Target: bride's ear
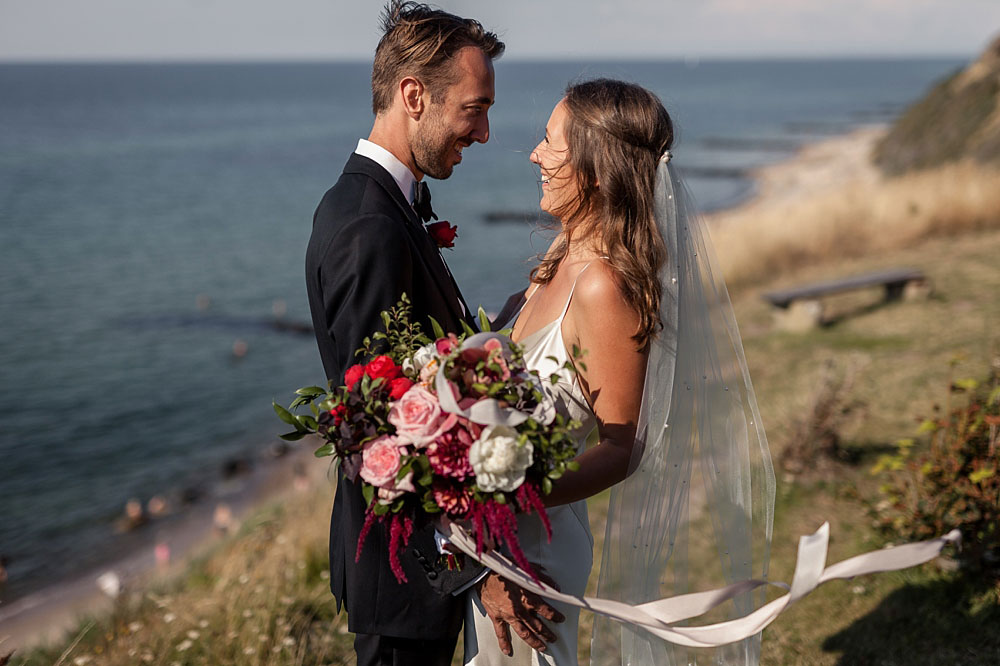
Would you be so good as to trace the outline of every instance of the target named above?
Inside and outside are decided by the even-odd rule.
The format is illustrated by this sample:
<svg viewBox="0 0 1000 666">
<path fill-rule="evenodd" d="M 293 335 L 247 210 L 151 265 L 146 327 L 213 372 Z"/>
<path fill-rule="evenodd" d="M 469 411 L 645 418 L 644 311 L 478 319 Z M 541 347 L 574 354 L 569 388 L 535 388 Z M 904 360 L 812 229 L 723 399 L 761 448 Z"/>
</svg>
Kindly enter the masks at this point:
<svg viewBox="0 0 1000 666">
<path fill-rule="evenodd" d="M 419 119 L 425 109 L 424 98 L 425 87 L 416 77 L 409 76 L 402 79 L 399 84 L 399 89 L 404 110 L 409 117 L 415 120 Z"/>
</svg>

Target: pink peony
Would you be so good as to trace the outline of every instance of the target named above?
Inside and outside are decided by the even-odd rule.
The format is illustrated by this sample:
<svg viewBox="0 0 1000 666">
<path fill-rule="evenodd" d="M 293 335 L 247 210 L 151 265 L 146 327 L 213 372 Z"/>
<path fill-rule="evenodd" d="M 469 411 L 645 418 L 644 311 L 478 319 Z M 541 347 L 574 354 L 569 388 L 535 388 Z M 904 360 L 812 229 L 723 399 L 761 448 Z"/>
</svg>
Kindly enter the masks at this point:
<svg viewBox="0 0 1000 666">
<path fill-rule="evenodd" d="M 384 435 L 367 443 L 362 452 L 362 462 L 360 473 L 362 479 L 375 486 L 392 488 L 401 465 L 401 444 L 397 437 Z"/>
<path fill-rule="evenodd" d="M 449 333 L 447 337 L 441 338 L 435 341 L 435 347 L 439 355 L 445 356 L 451 353 L 458 345 L 458 338 L 453 333 Z"/>
<path fill-rule="evenodd" d="M 414 385 L 391 406 L 387 419 L 397 429 L 397 434 L 404 437 L 416 446 L 421 447 L 433 440 L 450 421 L 453 425 L 454 419 L 442 412 L 437 397 L 422 387 Z"/>
<path fill-rule="evenodd" d="M 436 474 L 453 478 L 462 481 L 474 474 L 468 455 L 473 439 L 464 423 L 459 422 L 455 426 L 435 439 L 427 448 L 427 456 L 433 470 Z"/>
</svg>

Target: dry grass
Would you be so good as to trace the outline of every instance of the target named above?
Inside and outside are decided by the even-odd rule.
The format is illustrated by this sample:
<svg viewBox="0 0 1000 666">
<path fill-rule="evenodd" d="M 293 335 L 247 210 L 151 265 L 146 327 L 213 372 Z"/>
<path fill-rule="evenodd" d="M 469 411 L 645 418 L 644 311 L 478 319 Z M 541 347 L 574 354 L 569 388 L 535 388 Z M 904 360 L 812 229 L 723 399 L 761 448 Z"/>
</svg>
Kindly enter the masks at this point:
<svg viewBox="0 0 1000 666">
<path fill-rule="evenodd" d="M 770 200 L 713 217 L 713 240 L 731 288 L 755 284 L 805 266 L 908 248 L 926 239 L 1000 227 L 1000 171 L 965 162 L 885 180 L 875 178 L 862 167 L 862 173 L 831 188 L 774 201 Z"/>
</svg>

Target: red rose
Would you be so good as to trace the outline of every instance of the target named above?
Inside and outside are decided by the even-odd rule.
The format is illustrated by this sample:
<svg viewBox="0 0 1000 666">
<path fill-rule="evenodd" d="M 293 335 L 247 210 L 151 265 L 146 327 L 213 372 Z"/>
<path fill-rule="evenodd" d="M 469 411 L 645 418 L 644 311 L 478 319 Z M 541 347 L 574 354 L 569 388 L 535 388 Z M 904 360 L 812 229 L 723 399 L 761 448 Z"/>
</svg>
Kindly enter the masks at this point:
<svg viewBox="0 0 1000 666">
<path fill-rule="evenodd" d="M 370 378 L 375 379 L 382 378 L 388 382 L 400 376 L 401 370 L 388 355 L 382 355 L 376 357 L 365 366 L 364 371 Z"/>
<path fill-rule="evenodd" d="M 348 390 L 352 391 L 356 383 L 361 379 L 365 372 L 364 366 L 357 364 L 348 369 L 345 374 L 345 384 Z"/>
<path fill-rule="evenodd" d="M 457 236 L 457 226 L 453 226 L 447 221 L 440 221 L 427 225 L 427 230 L 431 237 L 440 248 L 450 248 L 454 247 L 454 240 Z"/>
<path fill-rule="evenodd" d="M 399 377 L 392 380 L 389 385 L 390 391 L 390 399 L 394 400 L 398 400 L 414 385 L 413 381 L 405 377 Z"/>
</svg>

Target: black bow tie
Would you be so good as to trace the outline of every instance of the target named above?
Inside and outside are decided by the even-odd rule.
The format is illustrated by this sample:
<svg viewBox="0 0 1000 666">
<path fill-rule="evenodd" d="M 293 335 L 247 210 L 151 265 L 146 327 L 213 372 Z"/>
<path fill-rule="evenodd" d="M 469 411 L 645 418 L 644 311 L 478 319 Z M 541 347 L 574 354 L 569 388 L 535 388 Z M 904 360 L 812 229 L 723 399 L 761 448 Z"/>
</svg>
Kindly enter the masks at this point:
<svg viewBox="0 0 1000 666">
<path fill-rule="evenodd" d="M 429 222 L 431 218 L 438 219 L 434 213 L 431 206 L 431 196 L 427 184 L 422 181 L 415 183 L 413 207 L 420 218 L 424 223 Z"/>
</svg>

